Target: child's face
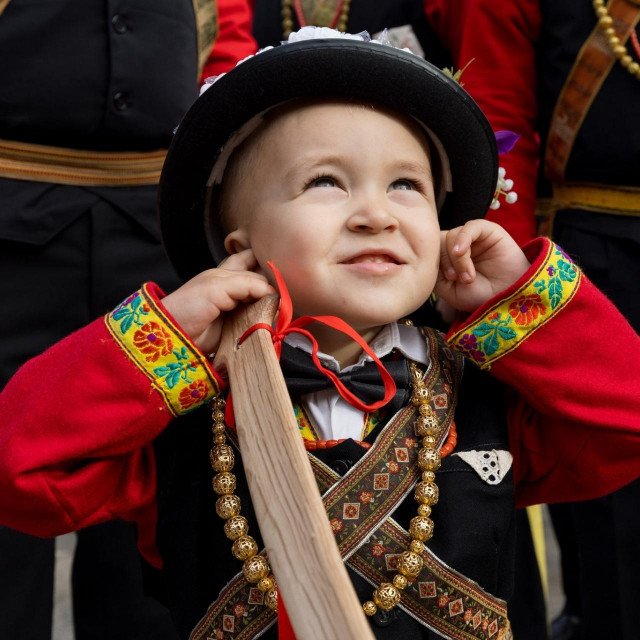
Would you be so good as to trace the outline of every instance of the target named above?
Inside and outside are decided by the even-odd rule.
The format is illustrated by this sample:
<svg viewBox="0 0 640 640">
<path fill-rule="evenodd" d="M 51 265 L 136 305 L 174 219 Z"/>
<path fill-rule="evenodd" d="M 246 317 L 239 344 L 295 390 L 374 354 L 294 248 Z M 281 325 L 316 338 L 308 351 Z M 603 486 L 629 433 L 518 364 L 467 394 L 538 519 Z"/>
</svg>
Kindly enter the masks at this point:
<svg viewBox="0 0 640 640">
<path fill-rule="evenodd" d="M 265 127 L 259 142 L 250 147 L 252 171 L 235 182 L 231 200 L 243 208 L 237 213 L 238 229 L 227 236 L 226 245 L 231 252 L 251 247 L 265 273 L 267 260 L 273 260 L 289 287 L 296 315 L 337 315 L 362 332 L 406 316 L 426 301 L 435 284 L 440 256 L 440 234 L 426 142 L 418 126 L 379 110 L 340 103 L 324 103 L 285 111 Z"/>
</svg>

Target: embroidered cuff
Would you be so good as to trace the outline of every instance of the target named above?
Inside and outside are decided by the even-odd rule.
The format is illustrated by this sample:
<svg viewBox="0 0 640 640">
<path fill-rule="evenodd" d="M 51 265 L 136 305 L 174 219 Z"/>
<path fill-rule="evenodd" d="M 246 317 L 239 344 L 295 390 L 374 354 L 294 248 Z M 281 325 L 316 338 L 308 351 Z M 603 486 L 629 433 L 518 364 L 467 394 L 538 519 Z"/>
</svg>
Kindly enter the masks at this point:
<svg viewBox="0 0 640 640">
<path fill-rule="evenodd" d="M 105 323 L 110 333 L 126 355 L 151 381 L 151 386 L 162 395 L 169 411 L 175 416 L 185 413 L 199 406 L 218 393 L 225 385 L 203 355 L 184 333 L 160 303 L 161 289 L 152 283 L 147 283 L 138 291 L 126 299 L 113 311 L 105 316 Z"/>
<path fill-rule="evenodd" d="M 535 258 L 531 267 L 518 282 L 476 310 L 462 325 L 455 325 L 446 339 L 452 346 L 477 363 L 484 369 L 489 369 L 492 363 L 514 350 L 536 331 L 554 317 L 573 297 L 579 286 L 582 272 L 559 247 L 546 238 L 538 238 L 523 248 L 529 259 Z"/>
</svg>

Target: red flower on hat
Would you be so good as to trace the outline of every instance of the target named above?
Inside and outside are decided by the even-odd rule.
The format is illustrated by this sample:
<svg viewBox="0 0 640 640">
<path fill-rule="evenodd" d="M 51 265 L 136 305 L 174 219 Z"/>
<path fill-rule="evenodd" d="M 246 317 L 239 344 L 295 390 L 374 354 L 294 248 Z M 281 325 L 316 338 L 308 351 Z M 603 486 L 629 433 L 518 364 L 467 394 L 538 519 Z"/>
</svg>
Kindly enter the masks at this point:
<svg viewBox="0 0 640 640">
<path fill-rule="evenodd" d="M 173 345 L 170 334 L 158 323 L 154 321 L 150 321 L 137 330 L 133 337 L 133 343 L 146 357 L 146 362 L 156 362 L 161 356 L 165 356 L 171 353 L 173 349 Z"/>
<path fill-rule="evenodd" d="M 518 325 L 527 325 L 534 321 L 538 316 L 546 314 L 546 307 L 538 294 L 527 294 L 519 297 L 509 305 L 509 313 Z"/>
<path fill-rule="evenodd" d="M 182 409 L 185 410 L 200 402 L 205 399 L 208 391 L 208 386 L 204 380 L 196 380 L 181 390 L 179 397 L 179 402 Z"/>
</svg>

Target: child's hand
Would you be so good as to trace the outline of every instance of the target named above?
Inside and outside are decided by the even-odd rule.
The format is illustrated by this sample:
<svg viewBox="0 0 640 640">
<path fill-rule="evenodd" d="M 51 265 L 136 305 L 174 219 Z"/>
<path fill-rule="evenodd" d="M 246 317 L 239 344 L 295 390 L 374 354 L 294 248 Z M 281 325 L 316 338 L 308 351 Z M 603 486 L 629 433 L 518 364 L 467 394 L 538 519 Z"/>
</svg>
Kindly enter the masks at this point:
<svg viewBox="0 0 640 640">
<path fill-rule="evenodd" d="M 253 271 L 257 266 L 257 262 L 251 249 L 247 249 L 225 259 L 218 267 L 200 273 L 174 292 L 162 300 L 165 307 L 201 351 L 206 354 L 213 352 L 217 349 L 221 336 L 223 312 L 232 310 L 241 303 L 255 300 L 275 292 L 274 288 L 268 284 L 266 277 Z"/>
<path fill-rule="evenodd" d="M 518 280 L 531 266 L 525 255 L 508 233 L 500 225 L 481 219 L 468 221 L 464 226 L 441 232 L 441 246 L 440 269 L 434 291 L 440 297 L 458 310 L 471 312 Z"/>
</svg>

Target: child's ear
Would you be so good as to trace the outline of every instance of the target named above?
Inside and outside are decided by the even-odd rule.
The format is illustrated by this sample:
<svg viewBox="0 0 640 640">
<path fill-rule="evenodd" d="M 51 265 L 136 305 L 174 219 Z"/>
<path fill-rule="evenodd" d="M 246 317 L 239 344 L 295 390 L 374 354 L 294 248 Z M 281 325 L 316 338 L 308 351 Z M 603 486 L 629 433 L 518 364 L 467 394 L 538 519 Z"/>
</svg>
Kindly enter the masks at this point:
<svg viewBox="0 0 640 640">
<path fill-rule="evenodd" d="M 224 246 L 227 252 L 231 255 L 242 251 L 251 248 L 251 244 L 246 229 L 242 228 L 239 228 L 228 234 L 224 241 Z"/>
</svg>

